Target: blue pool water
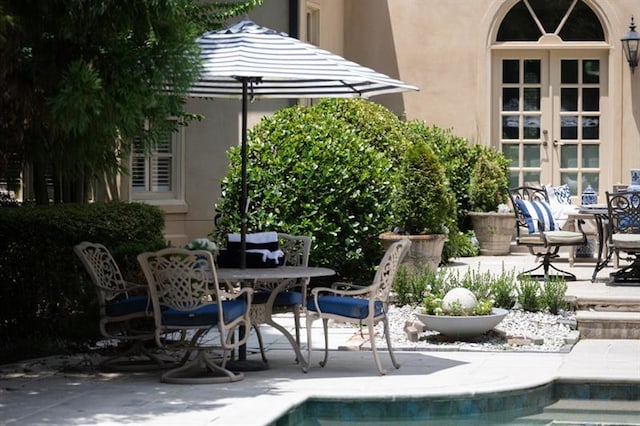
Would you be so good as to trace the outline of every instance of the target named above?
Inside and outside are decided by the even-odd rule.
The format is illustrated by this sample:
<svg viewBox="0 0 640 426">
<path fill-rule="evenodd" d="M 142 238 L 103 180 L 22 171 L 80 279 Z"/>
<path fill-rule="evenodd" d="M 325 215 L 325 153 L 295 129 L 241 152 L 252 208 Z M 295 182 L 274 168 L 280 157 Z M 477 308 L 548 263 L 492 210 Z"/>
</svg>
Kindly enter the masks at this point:
<svg viewBox="0 0 640 426">
<path fill-rule="evenodd" d="M 306 426 L 329 425 L 333 426 L 364 425 L 372 426 L 413 425 L 472 425 L 476 426 L 491 425 L 577 425 L 640 425 L 640 383 L 623 384 L 607 383 L 584 383 L 557 382 L 534 388 L 514 391 L 464 397 L 447 397 L 359 399 L 311 399 L 292 409 L 271 425 L 276 426 Z"/>
</svg>

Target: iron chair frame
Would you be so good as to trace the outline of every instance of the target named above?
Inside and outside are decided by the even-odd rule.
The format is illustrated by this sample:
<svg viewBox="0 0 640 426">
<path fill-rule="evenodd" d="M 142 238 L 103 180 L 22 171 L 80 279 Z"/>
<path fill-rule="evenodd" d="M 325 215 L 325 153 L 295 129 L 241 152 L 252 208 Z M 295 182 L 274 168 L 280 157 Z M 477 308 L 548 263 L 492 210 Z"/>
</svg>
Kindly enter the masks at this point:
<svg viewBox="0 0 640 426">
<path fill-rule="evenodd" d="M 226 366 L 228 356 L 233 350 L 246 343 L 248 332 L 243 338 L 235 339 L 235 331 L 238 326 L 250 327 L 250 311 L 253 289 L 243 288 L 233 292 L 225 291 L 218 281 L 214 259 L 210 251 L 202 250 L 190 250 L 179 248 L 167 248 L 159 251 L 143 253 L 137 257 L 149 284 L 154 316 L 156 344 L 160 347 L 185 349 L 186 353 L 180 366 L 164 373 L 160 380 L 164 382 L 182 384 L 204 384 L 240 381 L 244 378 L 243 374 L 230 371 Z M 168 343 L 164 336 L 173 332 L 191 333 L 191 339 Z M 217 327 L 219 346 L 205 342 L 203 338 L 208 332 Z M 218 365 L 207 352 L 214 349 L 222 349 L 221 363 Z M 240 315 L 225 320 L 225 310 L 243 310 Z M 190 359 L 191 351 L 197 351 L 196 357 Z"/>
<path fill-rule="evenodd" d="M 576 220 L 578 232 L 557 230 L 545 231 L 542 223 L 538 223 L 538 232 L 529 234 L 527 221 L 521 209 L 517 204 L 517 200 L 521 199 L 531 201 L 542 201 L 549 203 L 548 193 L 544 187 L 521 186 L 509 188 L 508 192 L 516 222 L 516 244 L 526 246 L 531 254 L 535 255 L 537 259 L 542 259 L 541 263 L 535 267 L 518 274 L 518 278 L 528 277 L 533 279 L 545 281 L 552 277 L 560 277 L 567 281 L 575 281 L 577 277 L 573 273 L 560 269 L 553 264 L 553 260 L 560 257 L 559 253 L 560 247 L 580 246 L 587 243 L 587 237 L 582 228 L 582 220 Z M 542 275 L 532 273 L 540 269 L 544 271 Z M 555 270 L 557 274 L 551 274 L 549 270 Z M 523 230 L 527 230 L 527 234 L 523 236 Z"/>
<path fill-rule="evenodd" d="M 307 346 L 308 354 L 306 364 L 303 364 L 303 371 L 307 373 L 311 363 L 312 347 L 312 325 L 315 320 L 322 319 L 324 335 L 324 359 L 319 363 L 323 368 L 326 364 L 328 359 L 328 321 L 331 320 L 361 325 L 366 324 L 374 360 L 380 374 L 385 375 L 387 371 L 382 367 L 377 349 L 374 326 L 379 322 L 383 322 L 384 328 L 384 333 L 389 353 L 393 365 L 397 370 L 400 366 L 394 357 L 387 314 L 389 303 L 389 294 L 397 271 L 401 262 L 409 250 L 412 242 L 408 239 L 403 239 L 394 243 L 387 249 L 378 267 L 371 285 L 353 290 L 345 290 L 337 288 L 317 287 L 312 289 L 306 312 Z M 365 299 L 367 303 L 364 311 L 367 316 L 357 317 L 322 311 L 323 297 L 352 299 Z"/>
<path fill-rule="evenodd" d="M 608 281 L 608 285 L 640 285 L 640 191 L 628 191 L 612 192 L 606 191 L 608 218 L 607 224 L 608 228 L 608 241 L 609 247 L 615 254 L 617 260 L 621 259 L 631 263 L 611 273 Z M 622 256 L 621 252 L 627 254 Z M 616 262 L 616 267 L 620 266 Z"/>
<path fill-rule="evenodd" d="M 109 250 L 102 244 L 87 241 L 83 241 L 74 246 L 74 251 L 84 266 L 92 281 L 96 292 L 99 308 L 99 327 L 101 335 L 106 338 L 125 342 L 130 345 L 128 349 L 121 353 L 108 358 L 100 364 L 101 368 L 116 370 L 130 370 L 141 371 L 168 367 L 172 363 L 165 360 L 148 350 L 145 345 L 154 340 L 153 321 L 153 313 L 146 283 L 142 284 L 133 283 L 125 280 L 118 265 Z M 121 303 L 124 308 L 120 314 L 110 314 L 111 307 Z M 132 294 L 141 293 L 137 301 L 127 307 L 127 303 L 132 301 Z M 137 328 L 133 325 L 138 322 L 148 322 L 148 327 Z M 142 356 L 147 359 L 136 359 L 137 356 Z"/>
</svg>

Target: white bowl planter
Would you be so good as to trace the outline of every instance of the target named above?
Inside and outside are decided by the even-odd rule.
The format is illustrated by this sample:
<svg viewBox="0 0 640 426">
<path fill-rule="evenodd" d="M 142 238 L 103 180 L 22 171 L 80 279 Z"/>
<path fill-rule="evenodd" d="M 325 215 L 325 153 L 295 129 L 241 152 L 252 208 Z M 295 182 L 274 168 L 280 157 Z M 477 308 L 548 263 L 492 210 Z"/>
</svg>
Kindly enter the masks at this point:
<svg viewBox="0 0 640 426">
<path fill-rule="evenodd" d="M 457 316 L 420 314 L 416 313 L 416 316 L 428 329 L 436 331 L 443 335 L 456 338 L 467 337 L 471 337 L 483 334 L 493 329 L 507 314 L 509 310 L 498 308 L 493 308 L 491 314 L 487 315 Z"/>
</svg>

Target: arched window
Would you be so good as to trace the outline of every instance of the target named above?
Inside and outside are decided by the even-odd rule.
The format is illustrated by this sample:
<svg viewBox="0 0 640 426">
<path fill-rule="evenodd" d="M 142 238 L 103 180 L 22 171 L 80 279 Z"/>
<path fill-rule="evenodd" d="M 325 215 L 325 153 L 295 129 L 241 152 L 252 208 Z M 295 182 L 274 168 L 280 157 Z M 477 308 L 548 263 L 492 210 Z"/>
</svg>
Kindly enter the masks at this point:
<svg viewBox="0 0 640 426">
<path fill-rule="evenodd" d="M 554 35 L 565 41 L 605 41 L 604 32 L 600 21 L 591 9 L 581 0 L 521 0 L 511 8 L 501 23 L 497 35 L 497 42 L 516 41 L 536 41 L 545 35 Z"/>
</svg>

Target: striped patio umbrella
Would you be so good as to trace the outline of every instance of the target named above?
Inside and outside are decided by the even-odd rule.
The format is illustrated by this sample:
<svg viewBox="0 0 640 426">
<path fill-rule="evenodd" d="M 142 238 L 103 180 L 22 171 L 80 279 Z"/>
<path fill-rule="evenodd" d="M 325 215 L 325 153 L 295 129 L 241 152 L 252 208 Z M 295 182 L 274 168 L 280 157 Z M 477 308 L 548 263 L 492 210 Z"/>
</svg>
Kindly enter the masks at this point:
<svg viewBox="0 0 640 426">
<path fill-rule="evenodd" d="M 239 207 L 241 215 L 241 268 L 246 267 L 247 189 L 246 180 L 247 104 L 250 99 L 275 98 L 370 97 L 383 94 L 418 90 L 418 88 L 380 73 L 277 31 L 260 26 L 249 20 L 244 20 L 225 29 L 204 34 L 197 41 L 201 47 L 202 69 L 200 78 L 189 91 L 190 97 L 219 98 L 242 98 L 241 185 L 241 197 Z"/>
</svg>

